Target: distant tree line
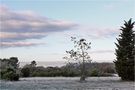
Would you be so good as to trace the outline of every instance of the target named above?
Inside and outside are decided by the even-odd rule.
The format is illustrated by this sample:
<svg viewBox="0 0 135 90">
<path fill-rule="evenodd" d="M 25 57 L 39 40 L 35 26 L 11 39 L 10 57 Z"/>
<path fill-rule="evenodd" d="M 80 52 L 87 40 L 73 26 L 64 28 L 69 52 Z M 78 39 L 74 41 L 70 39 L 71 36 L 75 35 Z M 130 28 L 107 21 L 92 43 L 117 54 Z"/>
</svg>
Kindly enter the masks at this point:
<svg viewBox="0 0 135 90">
<path fill-rule="evenodd" d="M 36 61 L 33 61 L 29 64 L 27 64 L 21 68 L 19 68 L 19 61 L 17 57 L 12 57 L 8 59 L 0 59 L 0 78 L 2 79 L 14 81 L 12 80 L 16 81 L 19 80 L 19 77 L 73 77 L 80 76 L 81 74 L 81 70 L 80 72 L 81 65 L 77 63 L 68 63 L 64 66 L 60 67 L 49 67 L 37 66 L 37 65 Z M 99 63 L 93 62 L 95 63 L 85 63 L 86 73 L 87 76 L 111 76 L 116 73 L 115 70 L 114 64 L 112 63 Z"/>
<path fill-rule="evenodd" d="M 21 69 L 21 76 L 24 77 L 56 77 L 60 76 L 67 77 L 73 77 L 80 76 L 81 74 L 81 70 L 80 72 L 81 65 L 80 65 L 76 63 L 68 63 L 67 65 L 60 67 L 46 67 L 46 68 L 42 66 L 36 66 L 36 64 L 33 65 L 32 63 L 33 61 L 31 63 L 26 65 L 22 68 Z M 90 76 L 113 76 L 114 73 L 115 75 L 115 68 L 113 63 L 86 63 L 86 70 L 87 74 L 85 75 Z"/>
</svg>

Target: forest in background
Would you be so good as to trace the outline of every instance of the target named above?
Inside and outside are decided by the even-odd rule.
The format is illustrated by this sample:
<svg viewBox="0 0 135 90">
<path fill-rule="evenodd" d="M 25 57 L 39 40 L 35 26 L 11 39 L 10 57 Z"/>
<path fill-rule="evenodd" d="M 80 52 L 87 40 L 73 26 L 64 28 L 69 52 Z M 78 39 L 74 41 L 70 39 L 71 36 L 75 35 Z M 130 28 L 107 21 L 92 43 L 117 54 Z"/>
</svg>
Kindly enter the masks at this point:
<svg viewBox="0 0 135 90">
<path fill-rule="evenodd" d="M 22 67 L 19 67 L 19 61 L 17 57 L 12 57 L 8 59 L 0 59 L 0 71 L 1 75 L 0 77 L 2 78 L 6 78 L 10 80 L 10 79 L 12 80 L 13 78 L 17 78 L 18 76 L 23 77 L 73 77 L 80 76 L 81 72 L 80 71 L 81 64 L 75 63 L 67 63 L 66 65 L 59 67 L 54 67 L 48 66 L 50 67 L 38 66 L 36 62 L 37 61 L 31 61 L 31 63 L 27 64 Z M 87 77 L 92 76 L 112 76 L 116 73 L 115 68 L 115 67 L 114 63 L 98 63 L 96 62 L 92 63 L 88 62 L 90 63 L 85 63 L 87 73 L 86 71 L 86 73 Z M 14 74 L 13 76 L 10 74 Z"/>
</svg>

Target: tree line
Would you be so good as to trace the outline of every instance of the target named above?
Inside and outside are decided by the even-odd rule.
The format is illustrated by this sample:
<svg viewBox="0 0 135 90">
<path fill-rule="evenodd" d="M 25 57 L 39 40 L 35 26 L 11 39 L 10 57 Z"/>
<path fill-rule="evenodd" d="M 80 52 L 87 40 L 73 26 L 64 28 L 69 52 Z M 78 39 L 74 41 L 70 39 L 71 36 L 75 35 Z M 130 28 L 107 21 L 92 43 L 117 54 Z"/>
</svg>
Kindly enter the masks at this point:
<svg viewBox="0 0 135 90">
<path fill-rule="evenodd" d="M 24 65 L 22 68 L 17 67 L 20 65 L 16 62 L 16 64 L 13 59 L 13 58 L 17 60 L 18 62 L 18 59 L 14 57 L 9 58 L 11 59 L 0 59 L 0 61 L 2 64 L 0 66 L 1 79 L 14 80 L 19 80 L 19 77 L 73 77 L 80 76 L 81 74 L 81 70 L 80 72 L 81 65 L 77 63 L 68 63 L 65 65 L 61 67 L 49 67 L 37 66 L 37 65 L 36 61 L 33 61 L 29 64 Z M 115 71 L 114 64 L 112 63 L 99 63 L 93 62 L 95 63 L 85 63 L 86 70 L 87 74 L 85 74 L 89 77 L 90 76 L 112 76 L 116 73 Z M 13 64 L 9 63 L 11 62 L 15 64 Z M 17 66 L 16 68 L 13 66 Z"/>
<path fill-rule="evenodd" d="M 69 63 L 64 66 L 60 67 L 46 67 L 46 68 L 42 66 L 30 66 L 33 64 L 26 65 L 21 69 L 21 73 L 23 77 L 56 77 L 60 76 L 65 77 L 73 77 L 80 76 L 81 74 L 81 70 L 80 72 L 81 65 L 77 63 Z M 115 72 L 114 64 L 112 63 L 85 63 L 86 69 L 87 74 L 85 75 L 90 76 L 112 76 Z"/>
</svg>

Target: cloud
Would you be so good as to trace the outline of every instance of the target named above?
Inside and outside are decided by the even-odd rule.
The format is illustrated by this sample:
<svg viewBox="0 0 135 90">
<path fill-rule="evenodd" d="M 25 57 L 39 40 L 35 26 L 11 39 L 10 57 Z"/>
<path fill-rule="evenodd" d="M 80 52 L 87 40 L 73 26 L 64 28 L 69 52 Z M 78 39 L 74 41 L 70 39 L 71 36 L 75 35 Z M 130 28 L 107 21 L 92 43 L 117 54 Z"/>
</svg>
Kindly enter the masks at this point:
<svg viewBox="0 0 135 90">
<path fill-rule="evenodd" d="M 92 51 L 89 53 L 96 54 L 94 53 L 98 54 L 109 53 L 114 53 L 114 50 L 94 50 L 96 51 Z"/>
<path fill-rule="evenodd" d="M 118 33 L 121 31 L 119 29 L 107 28 L 90 28 L 85 32 L 87 32 L 89 37 L 94 38 L 105 38 L 112 37 L 118 35 Z"/>
<path fill-rule="evenodd" d="M 90 55 L 93 62 L 96 62 L 94 61 L 99 62 L 113 62 L 113 61 L 116 57 L 114 53 L 115 53 L 115 51 L 110 49 L 106 50 L 108 49 L 101 49 L 99 50 L 94 50 L 89 52 Z"/>
<path fill-rule="evenodd" d="M 50 34 L 56 32 L 61 32 L 67 30 L 73 29 L 77 24 L 67 21 L 63 20 L 56 20 L 45 17 L 43 17 L 31 11 L 14 11 L 5 6 L 0 6 L 0 10 L 1 26 L 0 36 L 3 47 L 5 44 L 6 48 L 7 46 L 11 47 L 9 46 L 31 46 L 35 44 L 22 44 L 20 45 L 20 43 L 18 44 L 19 41 L 23 41 L 23 42 L 27 40 L 34 39 L 39 39 L 45 37 Z M 11 44 L 12 41 L 13 45 L 8 45 Z M 16 42 L 18 43 L 15 43 Z"/>
<path fill-rule="evenodd" d="M 1 45 L 1 48 L 16 47 L 26 47 L 40 45 L 44 43 L 37 43 L 25 42 L 12 42 L 14 43 L 10 42 L 1 42 L 0 47 Z"/>
<path fill-rule="evenodd" d="M 29 33 L 31 32 L 27 33 L 11 33 L 7 32 L 9 33 L 5 32 L 1 32 L 0 37 L 2 42 L 14 42 L 22 40 L 23 41 L 29 39 L 39 39 L 44 37 L 48 35 L 44 33 Z"/>
<path fill-rule="evenodd" d="M 75 31 L 72 32 L 72 34 L 70 31 L 66 31 L 71 33 L 67 33 L 65 34 L 69 36 L 70 36 L 74 35 L 72 36 L 82 37 L 86 37 L 92 39 L 96 39 L 107 38 L 116 37 L 120 32 L 119 28 L 113 28 L 109 27 L 111 28 L 105 27 L 106 28 L 102 27 L 97 27 L 91 26 L 81 25 L 83 26 L 79 26 L 79 29 Z"/>
</svg>

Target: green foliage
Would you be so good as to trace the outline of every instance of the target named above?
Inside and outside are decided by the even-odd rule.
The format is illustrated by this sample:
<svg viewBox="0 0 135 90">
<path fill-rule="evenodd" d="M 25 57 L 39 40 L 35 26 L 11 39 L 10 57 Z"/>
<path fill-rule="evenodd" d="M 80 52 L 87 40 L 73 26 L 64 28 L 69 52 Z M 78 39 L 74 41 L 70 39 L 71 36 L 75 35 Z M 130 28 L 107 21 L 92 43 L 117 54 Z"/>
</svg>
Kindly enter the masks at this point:
<svg viewBox="0 0 135 90">
<path fill-rule="evenodd" d="M 36 64 L 37 66 L 36 61 L 32 61 L 30 64 L 26 64 L 21 70 L 22 77 L 28 77 L 37 75 L 35 71 L 36 71 Z M 38 70 L 37 69 L 37 71 L 38 71 Z M 34 73 L 34 74 L 33 75 L 33 73 Z"/>
<path fill-rule="evenodd" d="M 81 70 L 80 72 L 81 65 L 77 63 L 68 63 L 67 65 L 60 67 L 46 67 L 46 68 L 42 66 L 32 67 L 31 68 L 31 64 L 28 64 L 26 65 L 21 69 L 22 77 L 57 77 L 61 76 L 66 77 L 71 77 L 80 76 L 81 74 Z M 113 69 L 114 71 L 114 64 L 112 63 L 85 63 L 86 69 L 88 72 L 86 74 L 87 76 L 110 76 L 116 72 L 112 71 Z M 98 75 L 95 72 L 96 69 L 98 71 Z"/>
<path fill-rule="evenodd" d="M 0 69 L 1 77 L 0 78 L 3 79 L 8 80 L 15 81 L 19 80 L 19 76 L 18 69 L 19 65 L 18 61 L 19 61 L 17 57 L 12 57 L 9 59 L 0 59 L 0 64 L 1 62 Z"/>
<path fill-rule="evenodd" d="M 24 77 L 29 77 L 30 75 L 30 69 L 31 68 L 25 67 L 21 69 L 22 75 Z"/>
<path fill-rule="evenodd" d="M 62 76 L 67 77 L 71 77 L 80 76 L 80 73 L 76 70 L 70 69 L 66 70 L 68 69 L 63 69 L 61 73 Z"/>
<path fill-rule="evenodd" d="M 90 76 L 99 76 L 99 71 L 97 69 L 93 69 L 90 74 Z"/>
<path fill-rule="evenodd" d="M 13 69 L 9 68 L 5 70 L 2 70 L 1 73 L 1 79 L 9 80 L 14 81 L 18 81 L 19 79 L 19 74 L 16 73 Z"/>
<path fill-rule="evenodd" d="M 36 65 L 36 61 L 32 61 L 30 65 L 32 66 L 30 67 L 36 67 L 37 63 Z"/>
<path fill-rule="evenodd" d="M 134 62 L 135 62 L 133 50 L 135 47 L 134 37 L 135 37 L 134 33 L 133 28 L 135 22 L 132 22 L 131 18 L 127 23 L 125 20 L 124 26 L 122 26 L 120 30 L 123 31 L 120 34 L 118 40 L 117 38 L 118 43 L 115 43 L 117 47 L 116 52 L 116 61 L 114 61 L 116 68 L 116 70 L 118 74 L 121 78 L 123 80 L 134 80 L 134 75 L 135 77 L 134 70 Z"/>
</svg>

